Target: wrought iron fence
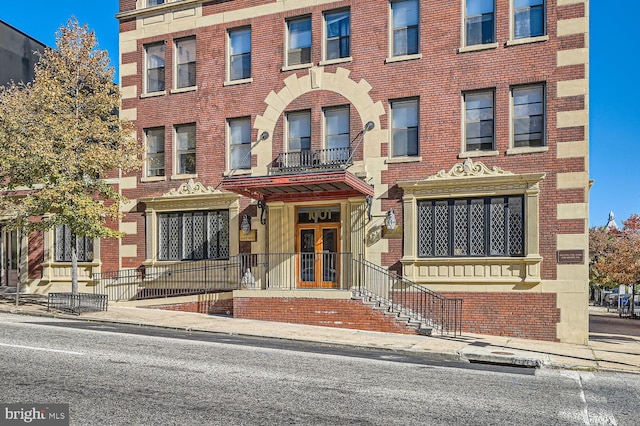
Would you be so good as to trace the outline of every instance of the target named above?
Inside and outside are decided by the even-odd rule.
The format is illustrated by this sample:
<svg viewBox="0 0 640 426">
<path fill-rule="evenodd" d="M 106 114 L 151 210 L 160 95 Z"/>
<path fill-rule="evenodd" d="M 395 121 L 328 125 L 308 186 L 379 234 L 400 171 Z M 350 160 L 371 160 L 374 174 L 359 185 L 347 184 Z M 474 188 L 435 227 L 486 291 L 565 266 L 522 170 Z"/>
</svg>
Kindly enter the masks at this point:
<svg viewBox="0 0 640 426">
<path fill-rule="evenodd" d="M 442 335 L 447 334 L 460 335 L 462 324 L 462 298 L 449 298 L 427 289 L 411 281 L 390 272 L 386 269 L 361 259 L 354 259 L 354 269 L 358 271 L 355 284 L 356 291 L 361 295 L 388 306 L 401 316 L 405 316 L 431 327 Z"/>
<path fill-rule="evenodd" d="M 76 294 L 68 293 L 48 293 L 47 309 L 49 312 L 53 310 L 79 314 L 85 312 L 92 312 L 107 311 L 108 301 L 107 295 L 103 294 L 81 293 Z"/>
<path fill-rule="evenodd" d="M 241 282 L 239 265 L 237 257 L 223 260 L 212 260 L 177 263 L 167 265 L 135 268 L 111 272 L 94 273 L 92 277 L 94 284 L 94 293 L 106 294 L 110 300 L 129 300 L 199 294 L 238 289 Z"/>
<path fill-rule="evenodd" d="M 92 275 L 94 294 L 107 294 L 110 300 L 129 300 L 199 294 L 240 289 L 261 289 L 274 288 L 287 290 L 309 287 L 350 289 L 353 281 L 352 258 L 351 253 L 277 253 L 241 254 L 225 260 L 219 260 L 184 262 L 162 266 L 146 267 L 109 272 L 96 273 Z"/>
</svg>

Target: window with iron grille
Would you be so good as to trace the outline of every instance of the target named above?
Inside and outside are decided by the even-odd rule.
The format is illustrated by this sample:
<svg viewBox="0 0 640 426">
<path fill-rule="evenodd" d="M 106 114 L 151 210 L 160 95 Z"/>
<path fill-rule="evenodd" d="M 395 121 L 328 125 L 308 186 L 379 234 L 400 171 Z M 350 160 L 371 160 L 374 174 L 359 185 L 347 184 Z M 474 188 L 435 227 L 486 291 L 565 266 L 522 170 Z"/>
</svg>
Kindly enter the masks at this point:
<svg viewBox="0 0 640 426">
<path fill-rule="evenodd" d="M 176 86 L 178 89 L 196 86 L 196 38 L 188 38 L 176 41 Z"/>
<path fill-rule="evenodd" d="M 229 258 L 229 212 L 225 209 L 215 211 L 175 212 L 158 214 L 158 260 L 172 260 L 176 261 L 183 260 L 224 259 Z"/>
<path fill-rule="evenodd" d="M 54 252 L 55 253 L 54 257 L 56 262 L 72 262 L 72 238 L 73 234 L 68 226 L 64 225 L 59 225 L 54 228 L 54 237 L 55 241 Z M 93 260 L 93 240 L 87 237 L 76 237 L 76 249 L 78 261 L 83 262 L 88 262 Z"/>
<path fill-rule="evenodd" d="M 422 201 L 418 203 L 418 257 L 484 257 L 488 256 L 509 257 L 524 256 L 524 196 L 496 197 L 435 200 Z"/>
</svg>

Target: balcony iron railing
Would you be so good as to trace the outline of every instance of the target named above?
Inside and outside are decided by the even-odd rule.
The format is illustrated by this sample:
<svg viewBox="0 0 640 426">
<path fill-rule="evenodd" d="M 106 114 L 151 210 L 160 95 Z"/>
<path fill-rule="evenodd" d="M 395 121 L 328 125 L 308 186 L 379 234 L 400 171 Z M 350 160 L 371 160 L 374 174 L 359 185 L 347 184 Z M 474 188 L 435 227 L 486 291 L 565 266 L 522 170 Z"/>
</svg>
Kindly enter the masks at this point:
<svg viewBox="0 0 640 426">
<path fill-rule="evenodd" d="M 344 168 L 352 164 L 352 160 L 351 156 L 352 152 L 350 147 L 344 147 L 340 148 L 333 148 L 317 150 L 306 150 L 280 153 L 272 166 L 272 171 L 276 173 L 281 173 L 296 172 L 314 170 L 327 170 Z"/>
</svg>

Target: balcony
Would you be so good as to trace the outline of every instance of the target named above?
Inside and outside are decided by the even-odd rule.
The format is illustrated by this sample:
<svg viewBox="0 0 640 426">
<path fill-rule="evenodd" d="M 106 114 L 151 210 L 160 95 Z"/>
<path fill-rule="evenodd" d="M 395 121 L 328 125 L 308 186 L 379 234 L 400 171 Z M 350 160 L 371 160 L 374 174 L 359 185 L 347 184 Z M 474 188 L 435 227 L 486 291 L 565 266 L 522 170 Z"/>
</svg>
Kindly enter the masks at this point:
<svg viewBox="0 0 640 426">
<path fill-rule="evenodd" d="M 317 150 L 306 150 L 280 153 L 271 166 L 271 173 L 276 174 L 326 170 L 344 169 L 352 164 L 352 151 L 350 147 L 342 147 L 340 148 L 333 148 Z"/>
</svg>

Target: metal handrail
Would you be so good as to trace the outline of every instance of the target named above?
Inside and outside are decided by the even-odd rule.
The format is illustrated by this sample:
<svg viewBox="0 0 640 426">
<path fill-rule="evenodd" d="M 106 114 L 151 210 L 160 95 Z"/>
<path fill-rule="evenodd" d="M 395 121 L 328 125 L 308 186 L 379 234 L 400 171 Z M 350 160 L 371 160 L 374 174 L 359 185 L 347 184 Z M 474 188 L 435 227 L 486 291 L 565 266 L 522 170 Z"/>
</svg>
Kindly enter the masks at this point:
<svg viewBox="0 0 640 426">
<path fill-rule="evenodd" d="M 441 295 L 370 262 L 354 258 L 354 270 L 357 270 L 355 288 L 359 295 L 387 306 L 399 315 L 432 328 L 442 335 L 446 334 L 461 335 L 462 325 L 462 298 L 452 298 Z"/>
</svg>

